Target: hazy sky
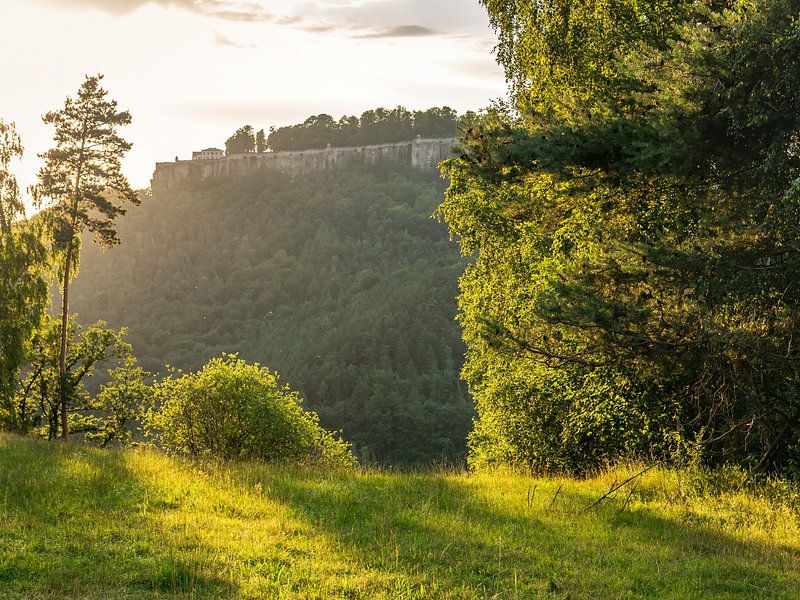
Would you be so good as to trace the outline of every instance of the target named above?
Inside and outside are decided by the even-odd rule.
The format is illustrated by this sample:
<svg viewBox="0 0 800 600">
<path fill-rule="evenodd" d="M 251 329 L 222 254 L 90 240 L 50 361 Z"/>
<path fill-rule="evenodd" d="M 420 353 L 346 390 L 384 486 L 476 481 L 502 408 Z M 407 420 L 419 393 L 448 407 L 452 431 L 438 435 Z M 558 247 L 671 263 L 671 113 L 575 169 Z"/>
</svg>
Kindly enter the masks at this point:
<svg viewBox="0 0 800 600">
<path fill-rule="evenodd" d="M 412 110 L 445 105 L 461 110 L 482 108 L 505 93 L 505 83 L 491 53 L 496 40 L 488 26 L 488 18 L 477 0 L 0 0 L 0 22 L 4 24 L 0 45 L 0 118 L 16 122 L 27 152 L 17 171 L 22 186 L 32 183 L 40 162 L 36 155 L 52 144 L 52 131 L 41 122 L 41 114 L 61 107 L 66 96 L 74 94 L 86 74 L 105 73 L 104 87 L 133 115 L 133 124 L 123 130 L 134 147 L 125 162 L 125 171 L 135 187 L 148 186 L 155 162 L 191 157 L 191 151 L 211 146 L 223 147 L 225 139 L 238 127 L 249 122 L 257 129 L 298 122 L 313 114 L 358 114 L 373 107 L 403 105 Z"/>
</svg>

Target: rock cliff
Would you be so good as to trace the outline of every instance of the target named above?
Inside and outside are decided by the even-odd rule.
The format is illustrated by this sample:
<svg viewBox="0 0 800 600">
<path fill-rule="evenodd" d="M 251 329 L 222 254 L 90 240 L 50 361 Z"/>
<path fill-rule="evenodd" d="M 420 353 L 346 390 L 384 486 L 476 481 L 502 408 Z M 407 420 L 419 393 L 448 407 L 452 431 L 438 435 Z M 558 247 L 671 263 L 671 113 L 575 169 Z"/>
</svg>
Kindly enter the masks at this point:
<svg viewBox="0 0 800 600">
<path fill-rule="evenodd" d="M 412 141 L 375 145 L 280 152 L 237 154 L 214 160 L 187 160 L 163 163 L 157 163 L 151 182 L 151 190 L 155 196 L 166 191 L 179 182 L 189 178 L 200 179 L 222 176 L 241 176 L 262 168 L 272 168 L 296 176 L 313 171 L 328 170 L 344 164 L 373 164 L 379 161 L 391 161 L 410 165 L 420 168 L 434 168 L 441 161 L 452 156 L 456 138 L 419 139 Z"/>
</svg>

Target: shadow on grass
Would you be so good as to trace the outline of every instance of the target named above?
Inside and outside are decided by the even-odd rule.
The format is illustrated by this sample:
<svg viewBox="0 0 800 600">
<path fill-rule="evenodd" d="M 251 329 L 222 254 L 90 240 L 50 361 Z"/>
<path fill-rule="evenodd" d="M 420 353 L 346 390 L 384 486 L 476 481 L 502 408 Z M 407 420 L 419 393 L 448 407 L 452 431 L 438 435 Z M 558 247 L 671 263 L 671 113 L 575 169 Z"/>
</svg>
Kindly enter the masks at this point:
<svg viewBox="0 0 800 600">
<path fill-rule="evenodd" d="M 583 514 L 574 507 L 584 507 L 597 497 L 586 491 L 572 489 L 562 492 L 551 507 L 555 484 L 527 507 L 526 488 L 517 483 L 502 491 L 492 480 L 436 475 L 356 475 L 317 476 L 300 473 L 272 478 L 267 482 L 272 494 L 340 547 L 343 554 L 396 580 L 412 581 L 424 598 L 438 596 L 512 598 L 551 595 L 565 597 L 795 597 L 800 585 L 798 549 L 780 544 L 741 540 L 706 525 L 663 517 L 642 509 L 632 512 L 608 506 Z"/>
<path fill-rule="evenodd" d="M 227 465 L 217 474 L 202 475 L 154 455 L 139 460 L 134 454 L 0 437 L 0 597 L 74 598 L 259 597 L 259 589 L 292 597 L 405 598 L 527 598 L 545 596 L 581 598 L 638 597 L 660 598 L 767 597 L 796 598 L 800 583 L 800 561 L 796 536 L 789 545 L 778 540 L 748 540 L 721 532 L 717 516 L 704 517 L 697 511 L 619 510 L 619 503 L 584 513 L 579 511 L 597 497 L 587 486 L 568 481 L 553 503 L 559 482 L 543 482 L 528 503 L 529 481 L 518 478 L 366 473 L 321 474 L 305 470 L 251 465 Z M 228 536 L 218 546 L 209 535 L 197 537 L 197 530 L 209 526 L 203 511 L 216 513 L 217 534 Z M 247 582 L 258 577 L 269 579 L 260 589 Z M 228 551 L 249 542 L 253 546 L 246 552 Z M 190 489 L 201 505 L 180 495 Z M 185 477 L 181 485 L 168 477 Z"/>
<path fill-rule="evenodd" d="M 8 436 L 0 438 L 0 597 L 104 598 L 130 596 L 137 589 L 136 597 L 216 596 L 225 591 L 231 591 L 231 581 L 204 573 L 203 566 L 191 552 L 178 550 L 159 541 L 159 526 L 148 517 L 146 508 L 153 492 L 130 467 L 125 454 L 73 444 L 50 443 Z"/>
</svg>

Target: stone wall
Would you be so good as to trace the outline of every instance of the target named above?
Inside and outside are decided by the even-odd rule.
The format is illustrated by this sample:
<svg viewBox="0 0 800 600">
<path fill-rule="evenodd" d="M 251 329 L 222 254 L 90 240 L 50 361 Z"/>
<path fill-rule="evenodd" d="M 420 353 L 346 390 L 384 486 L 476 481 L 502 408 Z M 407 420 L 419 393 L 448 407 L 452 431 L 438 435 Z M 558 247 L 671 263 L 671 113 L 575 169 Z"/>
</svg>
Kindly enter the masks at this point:
<svg viewBox="0 0 800 600">
<path fill-rule="evenodd" d="M 452 147 L 457 143 L 454 138 L 418 139 L 413 141 L 358 147 L 333 148 L 299 151 L 256 153 L 229 155 L 217 160 L 188 160 L 163 163 L 157 163 L 151 182 L 151 190 L 155 196 L 168 190 L 178 182 L 191 178 L 200 180 L 220 176 L 242 176 L 259 169 L 270 168 L 296 176 L 315 171 L 328 170 L 344 164 L 373 164 L 379 161 L 390 161 L 414 166 L 420 168 L 434 168 L 441 161 L 453 156 Z"/>
</svg>

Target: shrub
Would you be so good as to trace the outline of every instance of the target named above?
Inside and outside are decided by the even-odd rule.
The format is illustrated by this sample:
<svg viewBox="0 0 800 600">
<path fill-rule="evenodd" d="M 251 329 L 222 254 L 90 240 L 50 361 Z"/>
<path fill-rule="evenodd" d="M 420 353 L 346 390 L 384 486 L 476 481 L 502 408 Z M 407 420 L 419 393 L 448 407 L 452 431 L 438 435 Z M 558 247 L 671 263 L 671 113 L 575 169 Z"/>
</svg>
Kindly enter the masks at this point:
<svg viewBox="0 0 800 600">
<path fill-rule="evenodd" d="M 319 425 L 318 415 L 301 407 L 301 397 L 287 386 L 279 385 L 278 376 L 259 364 L 249 364 L 232 354 L 210 360 L 200 371 L 179 376 L 172 375 L 154 386 L 156 408 L 147 416 L 147 428 L 161 446 L 168 450 L 193 456 L 210 455 L 225 459 L 247 459 L 284 462 L 310 462 L 349 467 L 354 461 L 349 444 Z"/>
</svg>

